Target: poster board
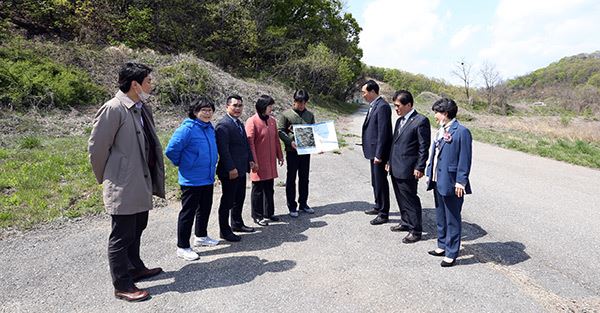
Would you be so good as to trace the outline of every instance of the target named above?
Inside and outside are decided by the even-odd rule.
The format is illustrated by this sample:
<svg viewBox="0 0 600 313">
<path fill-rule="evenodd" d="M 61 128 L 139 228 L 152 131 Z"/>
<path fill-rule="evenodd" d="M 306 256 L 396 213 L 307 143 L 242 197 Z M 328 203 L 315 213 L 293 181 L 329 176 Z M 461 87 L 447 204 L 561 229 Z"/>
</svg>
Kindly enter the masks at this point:
<svg viewBox="0 0 600 313">
<path fill-rule="evenodd" d="M 311 124 L 297 124 L 293 125 L 294 136 L 298 154 L 301 155 L 311 154 L 324 152 L 338 150 L 339 148 L 335 127 L 333 121 L 326 121 L 321 123 Z"/>
</svg>

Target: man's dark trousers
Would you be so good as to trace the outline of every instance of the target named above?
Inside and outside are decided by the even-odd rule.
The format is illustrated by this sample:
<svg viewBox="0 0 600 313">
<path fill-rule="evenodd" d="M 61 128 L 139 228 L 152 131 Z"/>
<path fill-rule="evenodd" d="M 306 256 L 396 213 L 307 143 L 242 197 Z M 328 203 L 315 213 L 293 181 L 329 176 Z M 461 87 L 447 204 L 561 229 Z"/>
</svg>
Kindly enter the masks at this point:
<svg viewBox="0 0 600 313">
<path fill-rule="evenodd" d="M 112 230 L 109 237 L 108 250 L 108 260 L 114 288 L 117 290 L 127 290 L 135 285 L 130 274 L 133 272 L 138 272 L 146 268 L 143 262 L 140 258 L 140 241 L 142 233 L 147 226 L 148 218 L 148 211 L 128 215 L 111 215 L 112 223 Z"/>
<path fill-rule="evenodd" d="M 375 200 L 375 207 L 379 212 L 379 216 L 388 218 L 390 206 L 389 189 L 389 184 L 387 178 L 388 173 L 385 170 L 385 166 L 383 162 L 379 164 L 375 164 L 374 160 L 370 160 L 371 168 L 371 180 L 373 188 Z"/>
<path fill-rule="evenodd" d="M 397 178 L 392 175 L 392 183 L 397 202 L 401 215 L 401 225 L 409 226 L 407 228 L 414 234 L 419 236 L 422 232 L 422 208 L 420 200 L 417 193 L 418 180 L 416 178 L 412 177 L 408 179 L 401 179 Z"/>
<path fill-rule="evenodd" d="M 222 186 L 222 194 L 219 209 L 219 223 L 221 234 L 226 235 L 232 233 L 231 227 L 236 228 L 244 226 L 242 218 L 242 210 L 245 198 L 246 188 L 246 176 L 245 173 L 232 180 L 228 178 L 220 178 Z M 230 228 L 229 220 L 230 210 L 231 212 L 231 226 Z"/>
<path fill-rule="evenodd" d="M 298 207 L 306 206 L 309 192 L 309 182 L 310 160 L 310 155 L 298 155 L 296 151 L 286 151 L 287 172 L 286 183 L 286 191 L 287 205 L 290 212 L 296 211 Z M 296 178 L 298 175 L 298 202 L 296 202 Z"/>
</svg>

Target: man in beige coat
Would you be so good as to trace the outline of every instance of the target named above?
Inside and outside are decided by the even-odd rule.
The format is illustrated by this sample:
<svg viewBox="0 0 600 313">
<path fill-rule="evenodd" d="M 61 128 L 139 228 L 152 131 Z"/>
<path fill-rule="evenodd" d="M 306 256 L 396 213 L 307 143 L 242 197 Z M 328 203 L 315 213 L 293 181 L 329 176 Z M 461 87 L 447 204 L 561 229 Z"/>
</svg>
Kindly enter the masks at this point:
<svg viewBox="0 0 600 313">
<path fill-rule="evenodd" d="M 108 259 L 116 297 L 128 301 L 141 301 L 149 298 L 149 293 L 136 287 L 133 282 L 162 273 L 162 268 L 148 269 L 140 258 L 140 241 L 143 230 L 147 227 L 148 212 L 152 207 L 152 195 L 165 198 L 164 177 L 164 168 L 162 148 L 155 131 L 151 109 L 145 104 L 152 89 L 150 74 L 152 70 L 145 65 L 134 63 L 126 63 L 119 72 L 119 90 L 114 98 L 105 103 L 97 112 L 89 141 L 88 149 L 92 168 L 98 182 L 103 184 L 103 198 L 106 210 L 111 215 L 112 227 L 108 245 Z"/>
</svg>

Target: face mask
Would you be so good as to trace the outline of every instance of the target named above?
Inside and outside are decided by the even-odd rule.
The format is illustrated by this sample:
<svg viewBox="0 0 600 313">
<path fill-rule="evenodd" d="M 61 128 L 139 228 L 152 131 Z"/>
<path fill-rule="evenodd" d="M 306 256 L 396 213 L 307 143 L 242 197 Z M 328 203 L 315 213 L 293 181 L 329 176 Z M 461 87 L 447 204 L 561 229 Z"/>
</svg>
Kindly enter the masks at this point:
<svg viewBox="0 0 600 313">
<path fill-rule="evenodd" d="M 140 92 L 137 93 L 137 94 L 141 101 L 145 102 L 149 99 L 151 95 L 143 91 L 140 84 Z"/>
</svg>

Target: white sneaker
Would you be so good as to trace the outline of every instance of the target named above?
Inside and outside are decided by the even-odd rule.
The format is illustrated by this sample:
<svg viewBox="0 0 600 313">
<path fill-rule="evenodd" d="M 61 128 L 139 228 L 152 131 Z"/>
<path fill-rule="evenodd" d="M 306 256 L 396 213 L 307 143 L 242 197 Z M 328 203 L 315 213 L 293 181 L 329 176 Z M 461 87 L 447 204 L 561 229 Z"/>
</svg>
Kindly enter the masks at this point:
<svg viewBox="0 0 600 313">
<path fill-rule="evenodd" d="M 177 256 L 184 259 L 188 261 L 193 261 L 199 259 L 199 255 L 194 251 L 190 248 L 177 248 Z"/>
<path fill-rule="evenodd" d="M 292 211 L 288 214 L 292 217 L 298 217 L 298 212 L 296 211 Z"/>
<path fill-rule="evenodd" d="M 213 239 L 207 236 L 205 237 L 195 237 L 194 242 L 194 246 L 214 246 L 218 245 L 219 241 L 220 240 Z"/>
</svg>

